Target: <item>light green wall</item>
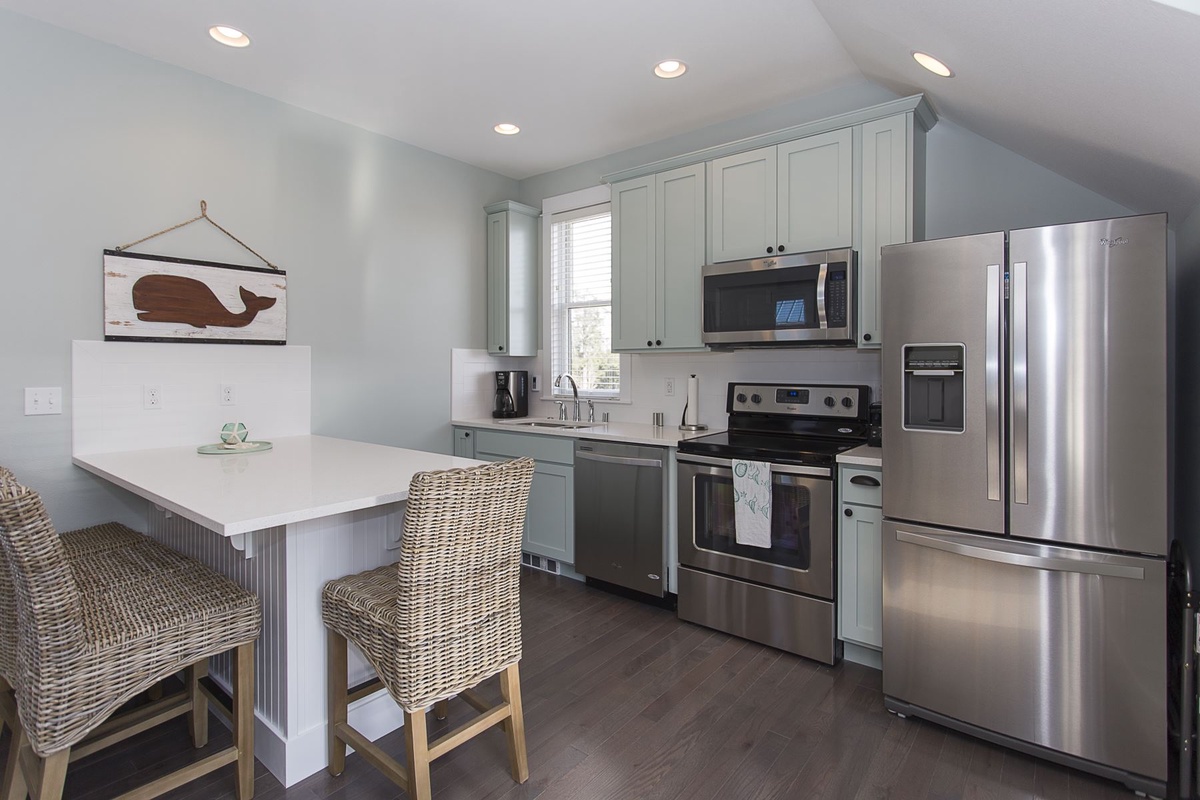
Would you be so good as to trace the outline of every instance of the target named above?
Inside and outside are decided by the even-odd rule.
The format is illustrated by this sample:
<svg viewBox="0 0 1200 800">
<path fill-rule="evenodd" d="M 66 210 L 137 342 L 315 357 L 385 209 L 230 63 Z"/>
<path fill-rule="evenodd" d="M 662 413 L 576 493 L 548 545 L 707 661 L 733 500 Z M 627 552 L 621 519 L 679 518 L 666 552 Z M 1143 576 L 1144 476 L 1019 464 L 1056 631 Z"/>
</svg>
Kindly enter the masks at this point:
<svg viewBox="0 0 1200 800">
<path fill-rule="evenodd" d="M 0 227 L 3 243 L 0 272 L 0 461 L 42 492 L 59 528 L 117 518 L 139 524 L 143 504 L 70 466 L 70 407 L 63 416 L 23 417 L 23 386 L 60 386 L 70 396 L 70 340 L 102 337 L 101 251 L 193 216 L 202 197 L 215 219 L 289 272 L 289 343 L 313 346 L 313 432 L 437 451 L 449 450 L 449 348 L 484 345 L 485 204 L 516 196 L 517 182 L 17 15 L 0 10 Z M 254 259 L 201 223 L 143 246 L 138 251 L 246 263 Z"/>
</svg>

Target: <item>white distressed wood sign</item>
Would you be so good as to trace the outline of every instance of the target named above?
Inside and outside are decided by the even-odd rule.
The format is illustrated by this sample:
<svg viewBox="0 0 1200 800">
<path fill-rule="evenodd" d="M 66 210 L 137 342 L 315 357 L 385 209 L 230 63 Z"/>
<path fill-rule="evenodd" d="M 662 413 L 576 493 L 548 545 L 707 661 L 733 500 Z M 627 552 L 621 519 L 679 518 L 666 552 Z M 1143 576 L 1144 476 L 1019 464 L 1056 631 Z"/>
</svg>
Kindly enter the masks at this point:
<svg viewBox="0 0 1200 800">
<path fill-rule="evenodd" d="M 286 272 L 279 270 L 104 250 L 104 340 L 109 341 L 184 341 L 237 344 L 286 344 Z"/>
</svg>

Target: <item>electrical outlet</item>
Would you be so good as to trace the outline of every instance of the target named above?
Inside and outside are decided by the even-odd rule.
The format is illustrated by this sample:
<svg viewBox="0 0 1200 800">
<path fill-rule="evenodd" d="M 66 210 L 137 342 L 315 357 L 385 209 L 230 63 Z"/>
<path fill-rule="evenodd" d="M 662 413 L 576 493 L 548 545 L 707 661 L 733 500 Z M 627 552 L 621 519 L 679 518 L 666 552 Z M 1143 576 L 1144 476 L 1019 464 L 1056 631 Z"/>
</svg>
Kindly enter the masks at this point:
<svg viewBox="0 0 1200 800">
<path fill-rule="evenodd" d="M 220 389 L 220 404 L 223 406 L 231 406 L 236 405 L 236 393 L 234 384 L 221 384 Z"/>
<path fill-rule="evenodd" d="M 155 385 L 147 384 L 143 386 L 143 406 L 145 410 L 159 410 L 162 406 L 162 390 L 160 385 Z"/>
<path fill-rule="evenodd" d="M 673 397 L 675 394 L 675 378 L 671 377 L 665 379 L 665 387 L 664 394 L 668 397 Z"/>
<path fill-rule="evenodd" d="M 61 414 L 61 387 L 34 387 L 25 389 L 25 415 L 50 415 Z"/>
</svg>

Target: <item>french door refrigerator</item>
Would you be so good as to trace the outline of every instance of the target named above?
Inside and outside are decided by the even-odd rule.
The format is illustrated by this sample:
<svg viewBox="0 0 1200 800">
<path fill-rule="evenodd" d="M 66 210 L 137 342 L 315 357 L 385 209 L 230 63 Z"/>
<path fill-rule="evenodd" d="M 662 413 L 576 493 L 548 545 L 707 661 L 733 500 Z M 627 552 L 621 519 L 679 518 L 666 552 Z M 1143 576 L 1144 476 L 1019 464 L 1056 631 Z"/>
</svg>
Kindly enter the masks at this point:
<svg viewBox="0 0 1200 800">
<path fill-rule="evenodd" d="M 882 328 L 884 576 L 883 680 L 886 705 L 1005 745 L 1125 782 L 1131 788 L 1164 797 L 1168 757 L 1166 603 L 1169 486 L 1168 469 L 1166 215 L 1158 214 L 888 246 L 882 253 Z"/>
</svg>

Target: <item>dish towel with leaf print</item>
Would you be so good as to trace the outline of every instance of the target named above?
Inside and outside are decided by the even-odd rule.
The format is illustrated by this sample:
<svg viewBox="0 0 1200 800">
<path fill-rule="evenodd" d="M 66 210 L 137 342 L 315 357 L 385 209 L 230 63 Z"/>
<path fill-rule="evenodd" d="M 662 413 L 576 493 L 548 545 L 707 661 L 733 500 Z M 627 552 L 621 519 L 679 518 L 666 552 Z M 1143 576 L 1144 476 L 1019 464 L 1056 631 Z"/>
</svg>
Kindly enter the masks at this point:
<svg viewBox="0 0 1200 800">
<path fill-rule="evenodd" d="M 772 491 L 770 465 L 765 462 L 734 459 L 732 463 L 735 519 L 735 539 L 738 544 L 764 548 L 771 548 L 771 513 Z"/>
</svg>

